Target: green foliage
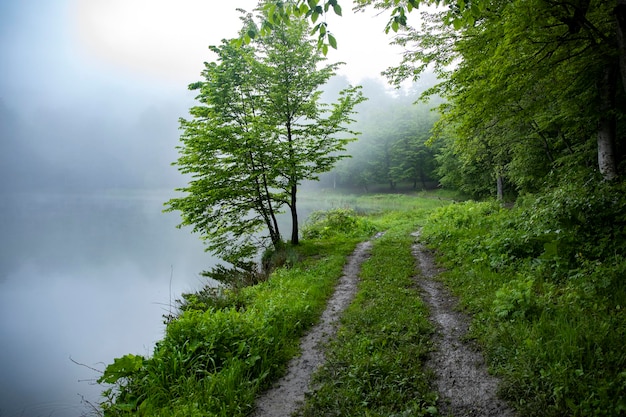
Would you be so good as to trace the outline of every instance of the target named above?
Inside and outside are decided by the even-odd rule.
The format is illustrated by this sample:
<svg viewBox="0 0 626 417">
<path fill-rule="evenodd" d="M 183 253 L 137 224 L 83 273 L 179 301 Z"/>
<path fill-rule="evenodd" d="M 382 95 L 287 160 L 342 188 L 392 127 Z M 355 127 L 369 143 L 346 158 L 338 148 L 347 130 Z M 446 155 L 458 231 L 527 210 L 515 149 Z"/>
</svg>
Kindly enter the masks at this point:
<svg viewBox="0 0 626 417">
<path fill-rule="evenodd" d="M 320 89 L 335 72 L 339 64 L 322 65 L 323 58 L 308 35 L 310 29 L 305 20 L 295 19 L 288 24 L 275 23 L 270 32 L 243 47 L 226 40 L 210 49 L 218 56 L 216 61 L 205 64 L 202 81 L 190 85 L 190 89 L 198 92 L 198 104 L 190 109 L 191 119 L 180 119 L 182 134 L 177 165 L 182 173 L 192 176 L 188 186 L 180 189 L 186 195 L 167 201 L 167 211 L 181 211 L 183 225 L 190 225 L 207 242 L 207 249 L 235 267 L 231 273 L 219 268 L 211 273 L 221 281 L 231 279 L 240 283 L 254 277 L 249 268 L 240 266 L 255 257 L 261 246 L 280 246 L 283 239 L 275 216 L 287 206 L 292 216 L 292 244 L 298 244 L 297 193 L 299 184 L 305 180 L 316 180 L 319 173 L 330 170 L 335 163 L 345 156 L 342 152 L 354 133 L 348 129 L 354 107 L 364 99 L 357 87 L 349 87 L 341 91 L 337 100 L 330 104 L 320 102 Z M 243 33 L 257 25 L 249 14 L 243 18 Z M 261 245 L 252 236 L 261 238 Z"/>
<path fill-rule="evenodd" d="M 410 234 L 424 218 L 424 213 L 412 211 L 399 215 L 383 216 L 378 221 L 381 227 L 389 228 L 384 236 L 375 241 L 371 256 L 362 266 L 360 288 L 355 300 L 343 317 L 336 340 L 331 342 L 327 352 L 327 361 L 315 378 L 317 388 L 308 398 L 303 412 L 304 416 L 424 416 L 436 415 L 436 395 L 430 391 L 429 377 L 422 365 L 430 348 L 429 341 L 432 330 L 427 311 L 414 284 L 415 262 L 410 248 L 412 241 Z"/>
<path fill-rule="evenodd" d="M 622 184 L 611 184 L 582 176 L 574 179 L 537 196 L 527 196 L 512 209 L 505 209 L 493 202 L 454 204 L 438 210 L 424 226 L 422 237 L 438 251 L 447 270 L 443 278 L 460 296 L 464 305 L 475 315 L 470 332 L 484 347 L 492 369 L 503 378 L 502 394 L 526 416 L 617 416 L 626 414 L 623 373 L 626 368 L 626 356 L 622 347 L 626 332 L 626 316 L 622 313 L 626 302 L 626 264 L 624 260 L 626 200 Z"/>
<path fill-rule="evenodd" d="M 372 236 L 376 232 L 376 227 L 367 218 L 357 215 L 352 209 L 334 209 L 326 211 L 318 211 L 311 214 L 307 220 L 307 224 L 303 227 L 303 237 L 306 239 L 325 239 L 339 235 L 361 238 Z"/>
<path fill-rule="evenodd" d="M 146 358 L 130 355 L 117 359 L 107 367 L 101 383 L 114 385 L 106 391 L 102 409 L 107 416 L 137 415 L 148 416 L 243 416 L 249 413 L 253 405 L 255 394 L 281 375 L 287 362 L 297 351 L 297 339 L 317 320 L 341 273 L 345 258 L 354 248 L 357 240 L 336 235 L 333 239 L 325 241 L 308 241 L 297 247 L 300 262 L 287 269 L 277 269 L 268 280 L 254 286 L 235 289 L 216 289 L 206 288 L 196 294 L 184 294 L 179 316 L 167 323 L 164 339 L 158 342 L 151 357 Z"/>
</svg>

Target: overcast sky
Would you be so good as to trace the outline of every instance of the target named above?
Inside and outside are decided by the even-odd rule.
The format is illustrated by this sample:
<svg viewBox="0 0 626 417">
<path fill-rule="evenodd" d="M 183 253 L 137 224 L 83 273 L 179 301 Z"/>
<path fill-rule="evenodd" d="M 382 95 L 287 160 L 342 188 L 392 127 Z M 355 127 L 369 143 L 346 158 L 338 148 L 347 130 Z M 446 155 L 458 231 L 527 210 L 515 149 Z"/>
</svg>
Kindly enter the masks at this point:
<svg viewBox="0 0 626 417">
<path fill-rule="evenodd" d="M 169 165 L 177 157 L 175 147 L 179 141 L 178 120 L 193 103 L 193 94 L 186 89 L 189 83 L 199 80 L 204 61 L 213 60 L 207 46 L 221 43 L 221 39 L 235 37 L 240 27 L 238 8 L 253 10 L 256 0 L 22 0 L 0 2 L 0 134 L 3 150 L 0 160 L 0 191 L 65 189 L 73 191 L 97 188 L 171 188 L 184 185 L 175 169 Z M 355 84 L 365 78 L 379 77 L 381 71 L 399 61 L 399 50 L 390 47 L 384 31 L 386 16 L 375 16 L 375 12 L 352 14 L 350 1 L 344 0 L 344 17 L 330 16 L 328 22 L 339 43 L 339 49 L 329 51 L 328 59 L 347 62 L 340 72 Z"/>
</svg>

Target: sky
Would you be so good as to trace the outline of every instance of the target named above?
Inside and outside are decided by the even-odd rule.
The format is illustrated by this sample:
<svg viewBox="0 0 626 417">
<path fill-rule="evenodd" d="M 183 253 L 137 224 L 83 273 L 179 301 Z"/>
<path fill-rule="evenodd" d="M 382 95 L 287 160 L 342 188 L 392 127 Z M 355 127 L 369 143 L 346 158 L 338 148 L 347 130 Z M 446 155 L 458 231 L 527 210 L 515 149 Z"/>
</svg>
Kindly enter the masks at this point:
<svg viewBox="0 0 626 417">
<path fill-rule="evenodd" d="M 0 191 L 33 190 L 57 190 L 74 191 L 92 188 L 170 188 L 183 185 L 175 168 L 170 166 L 177 156 L 175 149 L 178 142 L 178 120 L 193 103 L 193 94 L 187 90 L 187 85 L 200 79 L 203 62 L 214 60 L 207 46 L 221 43 L 221 39 L 236 37 L 240 26 L 238 8 L 253 10 L 256 0 L 25 0 L 17 2 L 0 1 L 0 136 L 4 150 L 0 159 Z M 343 3 L 344 17 L 328 16 L 329 29 L 338 38 L 339 48 L 328 53 L 329 60 L 346 62 L 339 72 L 355 84 L 367 78 L 381 78 L 379 73 L 400 60 L 400 50 L 390 47 L 384 29 L 387 16 L 376 16 L 375 11 L 353 14 L 350 1 Z"/>
</svg>

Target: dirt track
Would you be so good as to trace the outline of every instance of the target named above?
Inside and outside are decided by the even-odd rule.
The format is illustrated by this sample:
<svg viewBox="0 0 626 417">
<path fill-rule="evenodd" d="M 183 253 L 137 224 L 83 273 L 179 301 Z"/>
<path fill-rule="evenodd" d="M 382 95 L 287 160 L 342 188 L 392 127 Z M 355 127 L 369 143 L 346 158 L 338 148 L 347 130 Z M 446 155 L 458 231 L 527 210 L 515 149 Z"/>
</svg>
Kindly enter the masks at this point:
<svg viewBox="0 0 626 417">
<path fill-rule="evenodd" d="M 471 319 L 457 309 L 457 301 L 441 283 L 433 279 L 439 272 L 430 253 L 421 244 L 415 243 L 412 248 L 420 273 L 416 278 L 431 313 L 431 320 L 437 328 L 434 338 L 435 349 L 426 365 L 436 373 L 436 388 L 440 395 L 438 406 L 441 416 L 470 417 L 515 417 L 515 413 L 496 396 L 498 380 L 489 374 L 481 353 L 470 343 L 463 341 Z M 254 417 L 289 417 L 298 410 L 304 401 L 305 395 L 310 389 L 311 376 L 324 361 L 323 346 L 335 335 L 339 318 L 357 293 L 358 277 L 361 264 L 368 258 L 372 244 L 370 240 L 360 244 L 349 258 L 339 282 L 319 322 L 302 338 L 300 346 L 302 354 L 290 361 L 286 375 L 257 400 Z"/>
<path fill-rule="evenodd" d="M 470 343 L 462 340 L 469 327 L 470 318 L 458 310 L 457 301 L 441 283 L 432 279 L 439 273 L 431 253 L 417 242 L 413 247 L 413 253 L 417 261 L 421 273 L 417 281 L 423 292 L 423 298 L 429 307 L 432 322 L 437 326 L 434 339 L 435 349 L 426 365 L 436 373 L 436 388 L 440 396 L 438 407 L 442 416 L 473 417 L 512 417 L 516 414 L 496 396 L 498 380 L 487 373 L 487 368 L 481 353 Z M 414 237 L 419 237 L 419 233 L 414 233 Z"/>
<path fill-rule="evenodd" d="M 302 354 L 289 362 L 287 374 L 257 400 L 255 417 L 289 417 L 301 406 L 308 391 L 312 374 L 324 362 L 323 345 L 329 341 L 336 333 L 337 323 L 342 313 L 348 306 L 356 294 L 360 267 L 364 260 L 368 258 L 372 243 L 368 241 L 359 244 L 348 260 L 338 284 L 321 317 L 320 322 L 309 331 L 301 340 L 300 347 Z"/>
</svg>

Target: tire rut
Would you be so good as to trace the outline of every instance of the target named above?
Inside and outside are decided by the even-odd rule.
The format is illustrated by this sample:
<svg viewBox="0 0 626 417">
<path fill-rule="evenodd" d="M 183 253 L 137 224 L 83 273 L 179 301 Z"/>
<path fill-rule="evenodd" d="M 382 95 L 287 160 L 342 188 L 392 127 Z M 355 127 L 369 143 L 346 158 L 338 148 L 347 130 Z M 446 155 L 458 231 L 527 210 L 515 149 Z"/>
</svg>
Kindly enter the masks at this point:
<svg viewBox="0 0 626 417">
<path fill-rule="evenodd" d="M 462 340 L 469 328 L 470 317 L 458 310 L 458 301 L 441 283 L 433 279 L 440 271 L 435 264 L 431 253 L 421 244 L 415 243 L 412 249 L 422 274 L 416 279 L 423 293 L 423 300 L 427 303 L 431 315 L 430 320 L 437 326 L 433 340 L 435 348 L 426 364 L 436 375 L 435 386 L 440 396 L 438 405 L 441 416 L 470 417 L 516 417 L 515 412 L 504 402 L 497 397 L 498 379 L 488 373 L 484 359 L 477 347 Z M 419 231 L 412 235 L 419 238 Z"/>
<path fill-rule="evenodd" d="M 324 361 L 323 347 L 336 333 L 338 321 L 342 313 L 348 306 L 356 294 L 358 283 L 358 276 L 361 265 L 369 256 L 372 245 L 372 240 L 358 244 L 353 253 L 349 256 L 341 277 L 318 323 L 301 339 L 300 344 L 301 355 L 294 358 L 288 363 L 286 374 L 257 399 L 254 417 L 288 417 L 292 415 L 303 405 L 306 393 L 310 391 L 311 376 Z"/>
</svg>

